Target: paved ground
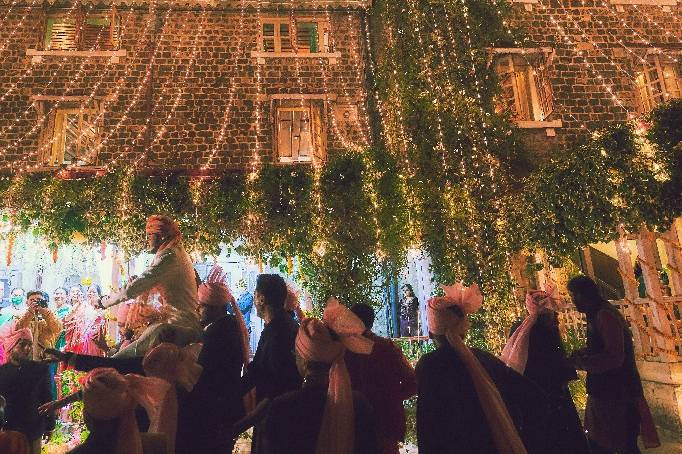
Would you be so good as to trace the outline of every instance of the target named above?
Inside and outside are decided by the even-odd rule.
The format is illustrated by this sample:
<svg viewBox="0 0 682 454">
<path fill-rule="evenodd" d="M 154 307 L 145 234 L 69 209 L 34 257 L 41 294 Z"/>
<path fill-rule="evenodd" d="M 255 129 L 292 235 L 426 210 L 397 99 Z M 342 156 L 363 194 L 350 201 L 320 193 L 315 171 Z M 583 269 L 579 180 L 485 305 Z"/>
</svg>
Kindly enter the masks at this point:
<svg viewBox="0 0 682 454">
<path fill-rule="evenodd" d="M 642 450 L 642 454 L 682 454 L 682 443 L 676 443 L 664 441 L 662 446 L 659 448 L 648 450 Z M 412 445 L 401 448 L 400 454 L 418 454 L 418 451 L 416 447 Z M 248 448 L 248 443 L 244 443 L 244 444 L 241 450 L 237 449 L 236 448 L 235 453 L 244 454 L 248 454 L 250 450 Z"/>
<path fill-rule="evenodd" d="M 664 442 L 662 446 L 659 448 L 648 450 L 643 450 L 643 454 L 682 454 L 682 443 L 672 443 Z"/>
<path fill-rule="evenodd" d="M 682 454 L 682 443 L 663 442 L 663 445 L 659 448 L 647 450 L 642 449 L 642 454 Z M 418 454 L 418 450 L 413 446 L 407 446 L 401 449 L 401 454 Z"/>
</svg>

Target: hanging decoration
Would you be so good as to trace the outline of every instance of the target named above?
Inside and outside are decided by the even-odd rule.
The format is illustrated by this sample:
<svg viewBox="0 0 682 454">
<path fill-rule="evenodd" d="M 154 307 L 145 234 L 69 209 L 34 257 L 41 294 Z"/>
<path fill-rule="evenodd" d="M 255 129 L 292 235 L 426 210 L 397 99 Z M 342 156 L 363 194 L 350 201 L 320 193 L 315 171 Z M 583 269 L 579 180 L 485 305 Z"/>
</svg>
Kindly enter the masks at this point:
<svg viewBox="0 0 682 454">
<path fill-rule="evenodd" d="M 6 264 L 9 268 L 12 262 L 13 250 L 16 236 L 12 233 L 10 233 L 8 237 L 7 244 L 6 260 Z"/>
</svg>

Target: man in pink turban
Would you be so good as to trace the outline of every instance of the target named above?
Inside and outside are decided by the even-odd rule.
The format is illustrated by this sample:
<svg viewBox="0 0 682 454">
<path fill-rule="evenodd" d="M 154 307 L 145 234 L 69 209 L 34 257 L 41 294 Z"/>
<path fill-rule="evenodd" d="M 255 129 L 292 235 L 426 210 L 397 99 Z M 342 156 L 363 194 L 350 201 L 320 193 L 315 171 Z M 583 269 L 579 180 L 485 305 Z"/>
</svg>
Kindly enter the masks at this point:
<svg viewBox="0 0 682 454">
<path fill-rule="evenodd" d="M 8 362 L 0 367 L 0 394 L 6 398 L 6 429 L 22 433 L 29 441 L 32 453 L 36 454 L 40 453 L 42 436 L 54 427 L 54 418 L 39 415 L 38 408 L 45 403 L 50 401 L 52 397 L 50 372 L 48 366 L 31 360 L 33 339 L 30 329 L 26 328 L 9 333 L 2 340 L 2 345 L 6 353 Z"/>
<path fill-rule="evenodd" d="M 210 274 L 207 282 L 200 285 L 198 293 L 201 324 L 204 328 L 202 335 L 202 346 L 197 361 L 203 370 L 191 392 L 178 391 L 178 421 L 175 454 L 206 454 L 230 452 L 234 441 L 230 436 L 232 425 L 245 414 L 242 401 L 241 373 L 248 356 L 248 350 L 244 348 L 245 331 L 237 317 L 227 314 L 227 308 L 234 300 L 226 284 L 221 269 L 217 266 Z M 153 357 L 171 348 L 167 345 L 162 349 L 158 347 L 151 350 L 144 359 L 140 356 L 127 358 L 107 358 L 50 351 L 51 354 L 78 370 L 89 371 L 99 367 L 115 368 L 121 373 L 143 374 L 149 372 L 143 362 L 150 364 L 149 354 Z"/>
<path fill-rule="evenodd" d="M 117 353 L 116 357 L 142 356 L 161 341 L 163 336 L 170 333 L 178 343 L 187 344 L 200 341 L 200 327 L 197 315 L 197 286 L 194 269 L 190 258 L 183 246 L 181 233 L 176 222 L 165 216 L 156 215 L 148 217 L 146 229 L 149 251 L 156 254 L 148 269 L 127 285 L 124 289 L 102 300 L 102 306 L 108 308 L 134 298 L 143 293 L 153 290 L 158 292 L 169 315 L 168 322 L 151 325 L 133 342 Z"/>
<path fill-rule="evenodd" d="M 344 359 L 346 349 L 369 355 L 373 345 L 372 341 L 362 336 L 365 328 L 361 321 L 333 298 L 329 303 L 322 321 L 314 319 L 303 319 L 296 340 L 296 352 L 298 368 L 304 379 L 303 389 L 274 398 L 264 425 L 264 452 L 268 454 L 376 454 L 377 450 L 373 420 L 369 404 L 360 394 L 353 394 Z"/>
<path fill-rule="evenodd" d="M 231 432 L 231 426 L 245 414 L 242 401 L 241 378 L 242 369 L 248 360 L 248 335 L 235 300 L 226 284 L 224 275 L 220 267 L 216 267 L 210 272 L 206 283 L 201 284 L 198 291 L 200 320 L 203 327 L 203 346 L 197 362 L 203 367 L 203 372 L 192 392 L 182 403 L 179 422 L 176 452 L 180 454 L 215 454 L 231 452 L 235 441 L 225 434 Z M 226 308 L 231 305 L 237 316 L 229 315 Z"/>
<path fill-rule="evenodd" d="M 535 454 L 546 453 L 542 431 L 547 408 L 543 394 L 537 387 L 490 354 L 467 346 L 463 341 L 470 327 L 467 316 L 480 308 L 483 298 L 476 284 L 469 287 L 458 284 L 444 288 L 445 296 L 431 298 L 427 304 L 427 315 L 430 335 L 437 345 L 437 350 L 423 355 L 416 367 L 418 388 L 417 431 L 420 454 L 458 454 L 464 452 L 482 454 Z"/>
<path fill-rule="evenodd" d="M 590 452 L 583 428 L 568 388 L 569 381 L 578 379 L 575 369 L 568 361 L 560 335 L 557 313 L 561 306 L 560 300 L 554 296 L 555 287 L 551 286 L 546 290 L 531 290 L 527 293 L 525 301 L 528 315 L 513 332 L 500 357 L 507 365 L 535 383 L 546 393 L 550 403 L 551 412 L 548 416 L 547 430 L 548 448 L 554 454 L 585 454 Z"/>
<path fill-rule="evenodd" d="M 143 406 L 151 422 L 150 431 L 159 425 L 160 412 L 163 407 L 163 403 L 171 386 L 165 380 L 154 377 L 147 377 L 130 374 L 125 376 L 110 368 L 96 368 L 86 376 L 83 390 L 69 397 L 82 399 L 84 417 L 91 434 L 86 441 L 71 452 L 75 454 L 143 454 L 143 437 L 139 430 L 135 415 L 136 407 Z M 164 448 L 169 446 L 169 434 L 158 432 Z M 166 449 L 154 452 L 171 452 Z"/>
</svg>

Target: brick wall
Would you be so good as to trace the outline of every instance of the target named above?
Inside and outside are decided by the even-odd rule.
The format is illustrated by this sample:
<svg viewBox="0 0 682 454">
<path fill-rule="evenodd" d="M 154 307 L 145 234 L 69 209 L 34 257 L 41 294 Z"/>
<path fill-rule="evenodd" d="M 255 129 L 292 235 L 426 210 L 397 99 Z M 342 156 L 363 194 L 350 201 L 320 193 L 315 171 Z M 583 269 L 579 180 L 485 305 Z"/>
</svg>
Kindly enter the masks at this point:
<svg viewBox="0 0 682 454">
<path fill-rule="evenodd" d="M 321 9 L 302 12 L 306 17 L 322 17 L 330 19 L 332 41 L 340 56 L 333 65 L 325 58 L 273 58 L 260 65 L 250 52 L 257 50 L 258 14 L 254 8 L 245 9 L 156 11 L 152 16 L 147 9 L 119 8 L 123 30 L 121 48 L 128 52 L 115 64 L 105 57 L 43 56 L 39 63 L 25 53 L 28 48 L 41 49 L 43 24 L 47 9 L 0 5 L 0 19 L 6 16 L 0 28 L 0 98 L 0 140 L 0 166 L 6 168 L 10 163 L 16 168 L 36 165 L 42 127 L 36 127 L 40 114 L 40 102 L 32 106 L 31 96 L 90 96 L 103 107 L 103 146 L 96 156 L 96 164 L 101 166 L 111 162 L 136 162 L 142 167 L 181 168 L 197 169 L 204 165 L 214 169 L 247 167 L 256 152 L 265 162 L 273 158 L 273 101 L 269 95 L 283 94 L 328 96 L 332 101 L 316 100 L 321 107 L 330 154 L 363 143 L 366 126 L 364 111 L 364 53 L 360 11 L 349 9 Z M 358 115 L 332 121 L 334 112 L 347 105 L 355 106 Z M 261 17 L 286 16 L 291 12 L 262 9 Z"/>
<path fill-rule="evenodd" d="M 556 53 L 549 68 L 549 75 L 555 98 L 555 112 L 549 119 L 561 120 L 564 126 L 556 131 L 556 137 L 547 137 L 544 129 L 522 131 L 531 147 L 541 153 L 547 153 L 564 143 L 573 141 L 586 134 L 586 130 L 593 130 L 611 121 L 628 119 L 628 111 L 637 114 L 638 104 L 633 81 L 639 58 L 645 56 L 647 48 L 657 48 L 673 54 L 682 47 L 682 8 L 673 5 L 668 12 L 661 6 L 622 5 L 622 12 L 605 0 L 592 1 L 564 0 L 557 1 L 540 0 L 539 4 L 532 4 L 532 11 L 527 11 L 522 4 L 515 4 L 511 27 L 520 27 L 525 31 L 533 46 L 546 46 L 555 49 Z M 611 95 L 600 82 L 611 87 L 613 93 L 626 109 L 616 105 Z"/>
</svg>

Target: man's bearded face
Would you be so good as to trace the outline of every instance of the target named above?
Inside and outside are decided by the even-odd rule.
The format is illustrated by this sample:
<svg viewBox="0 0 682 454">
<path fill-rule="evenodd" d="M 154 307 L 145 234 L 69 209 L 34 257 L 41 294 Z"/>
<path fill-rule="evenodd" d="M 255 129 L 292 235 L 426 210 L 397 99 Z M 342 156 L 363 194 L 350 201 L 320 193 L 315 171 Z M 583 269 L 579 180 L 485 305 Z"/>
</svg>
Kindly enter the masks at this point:
<svg viewBox="0 0 682 454">
<path fill-rule="evenodd" d="M 163 242 L 164 239 L 161 233 L 147 233 L 147 243 L 149 252 L 156 253 Z"/>
</svg>

